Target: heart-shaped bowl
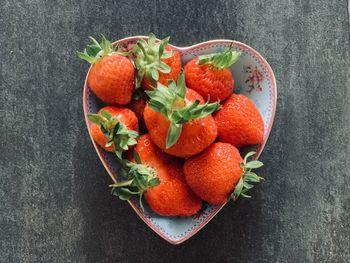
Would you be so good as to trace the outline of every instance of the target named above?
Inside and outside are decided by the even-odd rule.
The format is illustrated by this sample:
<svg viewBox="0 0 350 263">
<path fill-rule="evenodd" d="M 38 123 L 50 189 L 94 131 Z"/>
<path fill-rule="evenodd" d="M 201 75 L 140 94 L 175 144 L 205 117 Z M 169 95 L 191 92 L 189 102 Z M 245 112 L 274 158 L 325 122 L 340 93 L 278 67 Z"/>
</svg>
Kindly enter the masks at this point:
<svg viewBox="0 0 350 263">
<path fill-rule="evenodd" d="M 227 47 L 232 46 L 234 50 L 240 51 L 242 55 L 238 61 L 230 68 L 235 80 L 235 92 L 243 94 L 247 96 L 255 103 L 263 118 L 265 127 L 264 140 L 260 147 L 255 147 L 256 153 L 255 158 L 259 157 L 267 141 L 273 122 L 276 108 L 277 90 L 275 77 L 271 68 L 264 58 L 256 51 L 248 45 L 232 40 L 219 39 L 204 42 L 188 47 L 181 47 L 171 46 L 181 53 L 182 61 L 183 65 L 191 59 L 200 55 L 222 51 Z M 144 211 L 141 210 L 137 200 L 132 199 L 128 202 L 134 210 L 145 223 L 160 236 L 167 241 L 173 244 L 179 244 L 190 238 L 206 225 L 224 206 L 215 206 L 206 204 L 196 216 L 186 218 L 178 217 L 162 217 L 152 212 L 144 201 Z M 84 84 L 83 99 L 83 104 L 85 119 L 89 132 L 91 140 L 100 159 L 114 183 L 118 180 L 118 176 L 116 172 L 118 168 L 118 163 L 114 155 L 105 151 L 95 143 L 91 136 L 90 129 L 90 123 L 87 118 L 88 112 L 96 112 L 105 105 L 92 93 L 87 84 L 87 77 Z M 112 43 L 129 50 L 140 38 L 147 39 L 147 36 L 135 36 L 122 39 Z"/>
</svg>

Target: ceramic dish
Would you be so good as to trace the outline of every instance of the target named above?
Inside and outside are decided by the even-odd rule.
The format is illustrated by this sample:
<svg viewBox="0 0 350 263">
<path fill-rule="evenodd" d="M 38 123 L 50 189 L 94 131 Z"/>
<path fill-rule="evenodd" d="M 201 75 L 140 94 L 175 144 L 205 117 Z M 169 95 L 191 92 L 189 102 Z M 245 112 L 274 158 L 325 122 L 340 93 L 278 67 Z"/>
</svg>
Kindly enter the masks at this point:
<svg viewBox="0 0 350 263">
<path fill-rule="evenodd" d="M 243 94 L 249 97 L 255 104 L 259 110 L 263 118 L 265 127 L 264 140 L 262 145 L 256 149 L 257 154 L 255 158 L 259 157 L 264 147 L 267 140 L 273 123 L 276 106 L 277 91 L 276 82 L 273 71 L 267 62 L 257 51 L 245 44 L 236 41 L 228 40 L 213 40 L 186 47 L 172 46 L 181 53 L 183 65 L 188 61 L 197 56 L 222 51 L 228 46 L 233 45 L 234 50 L 242 52 L 241 58 L 231 68 L 235 81 L 235 92 Z M 131 199 L 129 202 L 131 206 L 142 220 L 153 230 L 160 236 L 172 244 L 179 244 L 190 238 L 206 225 L 224 206 L 216 206 L 205 204 L 197 216 L 187 218 L 158 216 L 150 210 L 145 201 L 144 203 L 145 209 L 144 213 L 139 207 L 138 200 Z M 90 123 L 87 118 L 88 112 L 96 112 L 104 105 L 90 90 L 85 79 L 83 95 L 83 104 L 86 123 L 89 130 L 90 138 Z M 114 155 L 105 151 L 96 144 L 91 138 L 92 142 L 101 161 L 114 182 L 118 181 L 118 176 L 116 172 L 118 165 Z M 136 36 L 118 40 L 112 44 L 127 48 L 133 45 L 141 38 L 148 39 L 144 36 Z"/>
</svg>

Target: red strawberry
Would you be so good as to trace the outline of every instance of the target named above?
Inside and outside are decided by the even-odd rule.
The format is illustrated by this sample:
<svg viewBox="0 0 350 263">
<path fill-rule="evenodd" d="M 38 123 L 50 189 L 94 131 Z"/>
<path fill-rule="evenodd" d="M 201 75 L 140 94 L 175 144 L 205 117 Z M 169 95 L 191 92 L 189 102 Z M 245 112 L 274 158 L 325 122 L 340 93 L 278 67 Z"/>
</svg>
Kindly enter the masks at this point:
<svg viewBox="0 0 350 263">
<path fill-rule="evenodd" d="M 91 38 L 93 40 L 93 44 L 88 45 L 84 52 L 84 53 L 79 52 L 79 57 L 87 61 L 92 64 L 89 72 L 87 81 L 90 88 L 95 94 L 99 98 L 104 102 L 108 104 L 119 105 L 125 105 L 130 102 L 134 90 L 135 82 L 135 70 L 133 65 L 128 58 L 115 51 L 115 49 L 109 41 L 103 37 L 102 42 L 98 43 L 95 39 Z"/>
<path fill-rule="evenodd" d="M 247 158 L 253 155 L 255 152 L 248 153 L 243 161 L 237 148 L 227 143 L 214 143 L 202 153 L 187 160 L 184 165 L 184 170 L 186 181 L 193 191 L 201 198 L 211 204 L 220 205 L 224 204 L 231 197 L 235 200 L 240 195 L 248 197 L 245 193 L 252 187 L 251 182 L 258 182 L 262 179 L 250 170 L 262 166 L 262 163 L 258 161 L 252 161 L 247 163 Z"/>
<path fill-rule="evenodd" d="M 90 132 L 92 137 L 96 143 L 106 150 L 110 152 L 115 152 L 120 159 L 123 151 L 128 150 L 129 146 L 135 145 L 139 130 L 137 117 L 132 111 L 126 108 L 120 108 L 111 106 L 107 106 L 99 110 L 98 114 L 88 114 L 89 119 L 92 123 Z"/>
<path fill-rule="evenodd" d="M 150 135 L 154 143 L 165 152 L 178 157 L 188 157 L 197 154 L 202 151 L 214 141 L 217 135 L 217 130 L 214 119 L 211 115 L 219 106 L 219 103 L 205 104 L 201 96 L 191 89 L 186 89 L 183 75 L 181 72 L 177 87 L 174 81 L 170 81 L 168 88 L 160 84 L 152 91 L 146 91 L 150 98 L 149 105 L 145 107 L 144 115 L 144 119 Z"/>
<path fill-rule="evenodd" d="M 218 101 L 223 101 L 231 95 L 234 87 L 234 79 L 228 67 L 235 63 L 240 58 L 240 53 L 233 51 L 229 48 L 224 51 L 225 52 L 201 56 L 190 61 L 186 64 L 184 69 L 185 73 L 187 87 L 197 91 L 206 100 L 209 96 L 211 102 Z"/>
<path fill-rule="evenodd" d="M 146 166 L 153 171 L 154 175 L 159 179 L 160 184 L 147 190 L 144 194 L 144 196 L 151 209 L 158 214 L 164 216 L 190 216 L 196 214 L 202 206 L 202 201 L 195 195 L 193 193 L 186 183 L 182 169 L 183 163 L 180 159 L 167 155 L 154 145 L 149 135 L 141 135 L 136 146 L 136 150 L 140 159 L 139 162 Z"/>
<path fill-rule="evenodd" d="M 258 110 L 252 101 L 251 101 L 244 95 L 233 94 L 229 99 L 225 101 L 220 110 L 214 116 L 218 129 L 218 137 L 220 141 L 230 143 L 236 147 L 240 147 L 248 145 L 254 145 L 262 143 L 264 135 L 264 122 Z"/>
<path fill-rule="evenodd" d="M 139 124 L 140 130 L 143 131 L 145 130 L 145 125 L 143 116 L 144 110 L 147 104 L 146 98 L 140 97 L 136 99 L 133 99 L 128 106 L 135 114 L 137 116 Z"/>
<path fill-rule="evenodd" d="M 181 70 L 181 58 L 179 52 L 168 45 L 169 37 L 166 38 L 160 41 L 157 41 L 155 35 L 151 33 L 147 41 L 140 39 L 134 47 L 135 63 L 138 73 L 136 86 L 139 87 L 140 85 L 147 90 L 151 90 L 157 86 L 157 82 L 167 85 L 167 79 L 177 80 Z"/>
</svg>

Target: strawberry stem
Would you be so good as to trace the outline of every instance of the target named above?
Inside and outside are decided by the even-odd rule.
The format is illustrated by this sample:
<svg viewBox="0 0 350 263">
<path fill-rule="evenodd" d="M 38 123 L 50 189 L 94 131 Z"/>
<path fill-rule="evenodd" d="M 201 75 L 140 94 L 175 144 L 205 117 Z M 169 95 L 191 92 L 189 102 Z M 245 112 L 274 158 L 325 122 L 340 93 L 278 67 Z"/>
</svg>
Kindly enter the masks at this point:
<svg viewBox="0 0 350 263">
<path fill-rule="evenodd" d="M 137 42 L 138 49 L 139 47 L 143 55 L 146 59 L 149 59 L 149 57 L 143 45 L 139 42 Z"/>
<path fill-rule="evenodd" d="M 231 46 L 227 48 L 222 52 L 209 54 L 210 55 L 205 55 L 199 56 L 197 63 L 198 65 L 202 65 L 206 64 L 211 65 L 215 68 L 221 70 L 229 67 L 235 63 L 237 62 L 241 55 L 241 52 L 237 52 L 232 50 L 232 44 Z"/>
<path fill-rule="evenodd" d="M 115 146 L 115 153 L 118 159 L 122 159 L 122 153 L 130 148 L 129 147 L 137 144 L 136 140 L 139 136 L 138 132 L 131 130 L 127 129 L 127 127 L 116 118 L 112 116 L 109 112 L 102 110 L 100 114 L 96 114 L 88 113 L 88 117 L 91 122 L 99 125 L 101 130 L 107 139 L 106 147 Z"/>
<path fill-rule="evenodd" d="M 147 166 L 142 164 L 138 154 L 135 149 L 134 154 L 136 163 L 131 162 L 126 160 L 120 160 L 121 166 L 119 173 L 126 180 L 109 185 L 112 189 L 112 194 L 119 197 L 122 200 L 129 200 L 133 196 L 139 196 L 139 200 L 140 208 L 144 210 L 142 203 L 142 199 L 143 193 L 152 187 L 159 185 L 160 181 L 158 177 L 156 177 L 154 170 Z"/>
<path fill-rule="evenodd" d="M 247 153 L 243 160 L 244 161 L 240 164 L 241 168 L 242 166 L 243 172 L 233 192 L 230 196 L 234 201 L 238 199 L 239 195 L 247 198 L 251 198 L 251 196 L 247 195 L 246 192 L 255 186 L 250 183 L 257 183 L 264 179 L 256 174 L 257 173 L 252 172 L 252 169 L 260 168 L 264 164 L 260 161 L 256 160 L 250 161 L 248 163 L 247 159 L 257 153 L 252 151 L 252 152 Z"/>
<path fill-rule="evenodd" d="M 136 58 L 135 61 L 135 66 L 138 72 L 136 80 L 136 88 L 140 87 L 142 80 L 145 76 L 147 80 L 152 84 L 150 85 L 156 86 L 159 76 L 159 72 L 165 73 L 169 73 L 172 69 L 165 63 L 161 60 L 171 57 L 173 55 L 173 51 L 164 51 L 169 42 L 169 37 L 162 39 L 164 40 L 157 41 L 154 34 L 150 33 L 147 41 L 143 39 L 139 40 L 134 47 L 133 52 Z"/>
<path fill-rule="evenodd" d="M 100 59 L 109 54 L 118 54 L 123 56 L 127 56 L 129 52 L 117 52 L 117 47 L 114 47 L 110 41 L 108 40 L 102 35 L 102 39 L 100 43 L 94 38 L 90 36 L 89 38 L 91 39 L 92 43 L 88 45 L 87 46 L 84 50 L 83 52 L 78 52 L 78 57 L 86 61 L 91 64 L 93 64 L 99 61 Z"/>
<path fill-rule="evenodd" d="M 221 105 L 217 102 L 213 103 L 209 103 L 209 99 L 205 104 L 199 104 L 199 100 L 189 103 L 185 98 L 186 92 L 186 88 L 183 71 L 181 72 L 178 79 L 177 84 L 172 80 L 168 80 L 168 85 L 167 87 L 158 82 L 157 88 L 151 91 L 145 91 L 150 98 L 149 105 L 154 111 L 161 113 L 166 116 L 171 123 L 168 130 L 166 141 L 166 148 L 169 148 L 176 143 L 181 134 L 183 124 L 195 119 L 206 117 L 218 109 Z"/>
</svg>

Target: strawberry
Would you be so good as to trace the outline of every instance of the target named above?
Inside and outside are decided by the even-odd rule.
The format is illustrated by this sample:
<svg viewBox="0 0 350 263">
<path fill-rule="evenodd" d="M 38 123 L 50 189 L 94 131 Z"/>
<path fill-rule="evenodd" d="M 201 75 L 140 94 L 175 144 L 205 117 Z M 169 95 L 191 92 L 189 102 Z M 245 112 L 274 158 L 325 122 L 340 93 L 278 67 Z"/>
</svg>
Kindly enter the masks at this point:
<svg viewBox="0 0 350 263">
<path fill-rule="evenodd" d="M 252 101 L 245 96 L 244 95 L 232 94 L 230 98 L 224 102 L 221 109 L 214 116 L 218 129 L 218 135 L 219 141 L 230 143 L 237 147 L 260 144 L 262 143 L 264 135 L 264 122 L 258 110 Z"/>
<path fill-rule="evenodd" d="M 122 152 L 128 150 L 130 146 L 135 145 L 139 130 L 137 118 L 135 114 L 130 110 L 126 108 L 120 108 L 112 106 L 107 106 L 99 110 L 98 114 L 93 114 L 89 113 L 88 118 L 92 122 L 91 129 L 91 135 L 95 142 L 99 145 L 104 149 L 110 152 L 115 152 L 119 159 L 121 159 Z"/>
<path fill-rule="evenodd" d="M 207 55 L 203 55 L 198 58 L 193 59 L 186 64 L 184 69 L 186 78 L 186 85 L 190 88 L 196 91 L 205 99 L 210 98 L 210 102 L 219 101 L 223 101 L 231 95 L 234 87 L 234 79 L 229 69 L 228 68 L 238 60 L 240 56 L 239 52 L 232 51 L 230 47 L 223 52 Z"/>
<path fill-rule="evenodd" d="M 136 58 L 135 61 L 135 65 L 138 72 L 136 82 L 136 86 L 139 87 L 140 85 L 146 90 L 151 90 L 157 86 L 157 82 L 159 82 L 166 86 L 168 79 L 177 80 L 181 70 L 181 58 L 179 52 L 168 45 L 169 37 L 157 42 L 155 35 L 151 33 L 148 38 L 148 40 L 140 39 L 134 47 L 133 53 Z"/>
<path fill-rule="evenodd" d="M 143 121 L 143 116 L 144 110 L 146 106 L 147 102 L 144 98 L 140 98 L 136 99 L 133 99 L 128 106 L 134 112 L 137 117 L 140 123 L 141 122 Z"/>
<path fill-rule="evenodd" d="M 130 102 L 134 90 L 135 82 L 135 70 L 131 61 L 121 53 L 116 52 L 115 48 L 104 36 L 100 44 L 93 38 L 91 38 L 93 43 L 87 46 L 83 53 L 79 52 L 78 56 L 92 64 L 92 66 L 89 71 L 87 81 L 90 88 L 95 94 L 100 99 L 107 104 L 118 105 L 125 105 Z"/>
<path fill-rule="evenodd" d="M 140 131 L 145 131 L 145 125 L 143 115 L 145 107 L 147 103 L 147 101 L 145 97 L 143 96 L 138 96 L 132 100 L 128 106 L 135 114 L 137 116 L 140 129 Z"/>
<path fill-rule="evenodd" d="M 253 187 L 252 182 L 259 182 L 262 178 L 251 171 L 254 168 L 260 168 L 263 164 L 259 161 L 246 162 L 248 158 L 256 153 L 252 152 L 248 153 L 243 161 L 237 148 L 227 143 L 219 143 L 221 142 L 213 144 L 200 154 L 187 160 L 184 165 L 184 170 L 186 181 L 193 191 L 201 198 L 211 204 L 220 205 L 225 204 L 230 197 L 235 200 L 241 195 L 247 197 L 246 192 Z"/>
<path fill-rule="evenodd" d="M 138 162 L 143 164 L 153 171 L 154 175 L 159 179 L 160 184 L 145 191 L 144 196 L 151 209 L 156 213 L 163 216 L 190 216 L 196 214 L 202 206 L 202 202 L 191 190 L 186 183 L 182 169 L 183 163 L 182 161 L 163 152 L 153 143 L 149 135 L 147 134 L 141 136 L 138 141 L 136 148 L 139 158 Z"/>
<path fill-rule="evenodd" d="M 150 91 L 146 91 L 150 98 L 149 105 L 146 106 L 144 113 L 144 119 L 150 135 L 154 143 L 165 152 L 178 157 L 188 157 L 196 154 L 200 152 L 210 145 L 215 139 L 217 135 L 217 128 L 211 113 L 218 109 L 219 103 L 204 103 L 203 98 L 197 93 L 190 89 L 186 89 L 183 73 L 181 73 L 178 80 L 178 84 L 171 80 L 169 81 L 168 88 L 159 83 L 156 89 Z"/>
<path fill-rule="evenodd" d="M 141 209 L 144 211 L 144 208 L 142 204 L 142 198 L 145 192 L 150 189 L 160 184 L 160 180 L 156 175 L 154 169 L 144 164 L 142 164 L 139 156 L 137 152 L 138 151 L 134 151 L 134 155 L 135 163 L 124 159 L 120 160 L 120 167 L 118 173 L 120 180 L 110 185 L 112 194 L 122 200 L 128 200 L 134 196 L 138 196 Z"/>
</svg>

